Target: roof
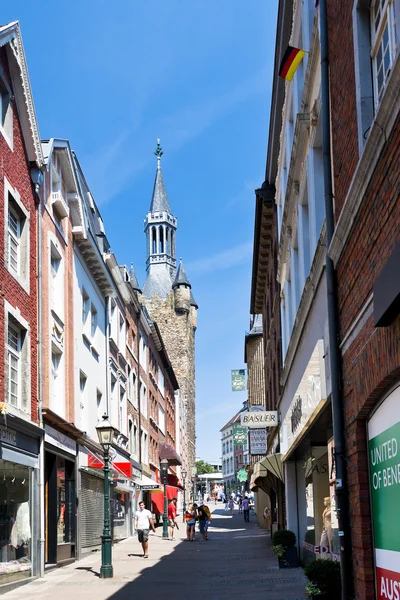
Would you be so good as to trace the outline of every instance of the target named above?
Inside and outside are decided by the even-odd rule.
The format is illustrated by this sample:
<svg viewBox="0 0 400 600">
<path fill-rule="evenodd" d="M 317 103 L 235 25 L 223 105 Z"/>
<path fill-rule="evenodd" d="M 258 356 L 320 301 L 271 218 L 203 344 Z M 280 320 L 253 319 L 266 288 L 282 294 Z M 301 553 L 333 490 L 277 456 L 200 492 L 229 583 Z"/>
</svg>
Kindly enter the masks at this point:
<svg viewBox="0 0 400 600">
<path fill-rule="evenodd" d="M 134 291 L 139 292 L 137 293 L 142 293 L 135 272 L 133 263 L 132 261 L 129 273 L 129 280 L 130 284 Z"/>
<path fill-rule="evenodd" d="M 237 412 L 234 417 L 231 418 L 220 430 L 221 432 L 227 428 L 232 425 L 239 420 L 239 416 L 242 411 L 243 413 L 243 408 Z"/>
<path fill-rule="evenodd" d="M 171 291 L 172 287 L 172 280 L 170 276 L 169 271 L 164 265 L 152 265 L 149 271 L 147 278 L 143 287 L 143 295 L 150 300 L 154 296 L 158 296 L 163 299 L 165 299 Z"/>
<path fill-rule="evenodd" d="M 191 285 L 185 272 L 182 261 L 182 258 L 180 258 L 180 261 L 175 279 L 172 285 L 173 290 L 174 289 L 179 286 L 182 285 L 189 286 L 187 287 L 191 288 Z"/>
<path fill-rule="evenodd" d="M 37 120 L 34 106 L 32 93 L 20 29 L 19 22 L 15 21 L 6 25 L 0 26 L 0 47 L 8 45 L 7 54 L 14 95 L 28 159 L 30 163 L 34 162 L 40 169 L 43 165 L 43 156 Z"/>
<path fill-rule="evenodd" d="M 150 212 L 167 212 L 171 214 L 171 211 L 168 199 L 161 167 L 160 159 L 158 163 L 156 174 L 151 204 Z"/>
<path fill-rule="evenodd" d="M 199 308 L 197 303 L 193 295 L 192 291 L 191 289 L 190 296 L 190 306 L 192 306 L 196 308 L 197 309 Z"/>
</svg>

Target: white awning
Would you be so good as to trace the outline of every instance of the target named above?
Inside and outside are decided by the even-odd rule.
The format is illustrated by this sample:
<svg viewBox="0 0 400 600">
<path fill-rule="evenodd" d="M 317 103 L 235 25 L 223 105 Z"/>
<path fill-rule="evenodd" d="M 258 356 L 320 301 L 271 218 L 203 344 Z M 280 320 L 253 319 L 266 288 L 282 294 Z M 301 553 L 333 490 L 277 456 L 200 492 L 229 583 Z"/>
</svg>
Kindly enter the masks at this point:
<svg viewBox="0 0 400 600">
<path fill-rule="evenodd" d="M 271 454 L 264 458 L 261 462 L 262 465 L 276 477 L 282 481 L 284 481 L 284 473 L 282 459 L 282 454 L 278 453 L 274 453 L 276 454 Z"/>
<path fill-rule="evenodd" d="M 159 483 L 143 474 L 142 474 L 140 478 L 134 477 L 133 480 L 136 486 L 141 488 L 143 490 L 153 490 L 160 489 L 160 486 L 161 487 Z"/>
</svg>

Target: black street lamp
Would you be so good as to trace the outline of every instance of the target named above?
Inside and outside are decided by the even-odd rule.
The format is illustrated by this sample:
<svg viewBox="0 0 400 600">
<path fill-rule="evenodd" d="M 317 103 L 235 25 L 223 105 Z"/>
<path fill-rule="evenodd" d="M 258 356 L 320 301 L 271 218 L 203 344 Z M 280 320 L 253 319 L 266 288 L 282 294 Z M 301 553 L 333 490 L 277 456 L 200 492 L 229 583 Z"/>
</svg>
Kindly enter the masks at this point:
<svg viewBox="0 0 400 600">
<path fill-rule="evenodd" d="M 186 481 L 187 471 L 183 470 L 181 471 L 183 486 L 183 522 L 185 522 L 186 504 L 186 486 L 185 488 Z"/>
<path fill-rule="evenodd" d="M 112 553 L 112 541 L 110 529 L 110 517 L 109 494 L 109 448 L 113 440 L 114 434 L 114 429 L 108 421 L 108 416 L 104 415 L 102 420 L 96 427 L 99 441 L 103 448 L 104 452 L 104 525 L 102 539 L 102 562 L 100 572 L 100 578 L 113 578 Z"/>
<path fill-rule="evenodd" d="M 164 503 L 163 524 L 163 528 L 162 539 L 169 539 L 168 530 L 168 518 L 167 514 L 168 510 L 167 497 L 166 487 L 167 483 L 168 467 L 168 460 L 164 458 L 160 460 L 160 471 L 161 471 L 164 488 Z"/>
</svg>

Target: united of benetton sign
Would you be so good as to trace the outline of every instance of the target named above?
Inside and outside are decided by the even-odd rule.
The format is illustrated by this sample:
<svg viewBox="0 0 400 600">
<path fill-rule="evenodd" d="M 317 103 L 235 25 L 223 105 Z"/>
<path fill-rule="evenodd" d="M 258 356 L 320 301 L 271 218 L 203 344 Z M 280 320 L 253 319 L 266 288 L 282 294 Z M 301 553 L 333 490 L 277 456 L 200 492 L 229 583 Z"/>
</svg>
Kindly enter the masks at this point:
<svg viewBox="0 0 400 600">
<path fill-rule="evenodd" d="M 242 412 L 240 416 L 241 416 L 241 426 L 251 428 L 258 428 L 273 427 L 278 425 L 278 415 L 277 411 L 263 411 L 261 412 Z"/>
</svg>

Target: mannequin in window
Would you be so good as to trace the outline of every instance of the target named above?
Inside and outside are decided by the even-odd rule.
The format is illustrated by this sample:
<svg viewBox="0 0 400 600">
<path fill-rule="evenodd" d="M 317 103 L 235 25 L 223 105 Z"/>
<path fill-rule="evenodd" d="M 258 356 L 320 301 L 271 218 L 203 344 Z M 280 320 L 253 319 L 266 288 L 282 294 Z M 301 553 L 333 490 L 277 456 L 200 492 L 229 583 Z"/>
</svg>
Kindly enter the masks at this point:
<svg viewBox="0 0 400 600">
<path fill-rule="evenodd" d="M 330 550 L 332 542 L 332 531 L 331 508 L 331 504 L 330 497 L 324 497 L 324 510 L 322 514 L 323 528 L 321 535 L 320 545 L 328 547 Z"/>
</svg>

